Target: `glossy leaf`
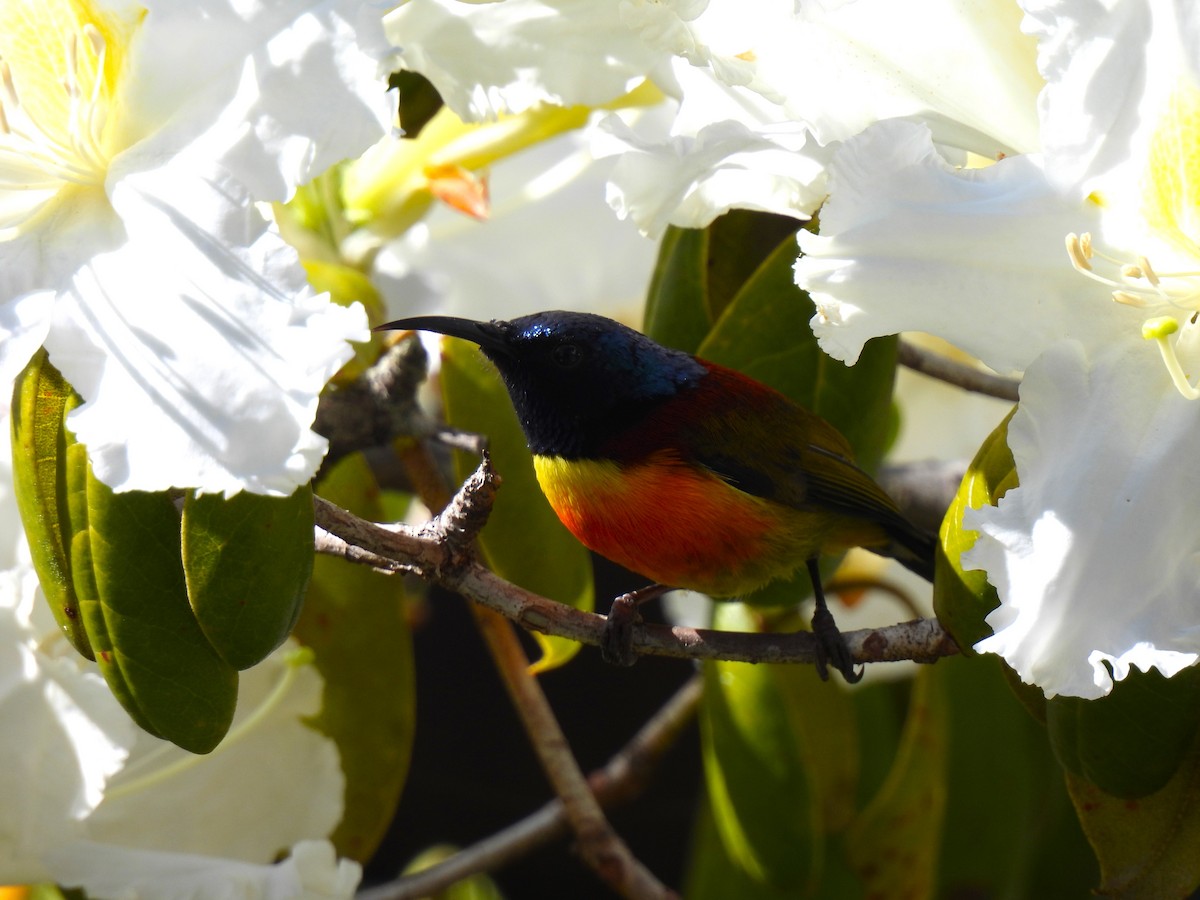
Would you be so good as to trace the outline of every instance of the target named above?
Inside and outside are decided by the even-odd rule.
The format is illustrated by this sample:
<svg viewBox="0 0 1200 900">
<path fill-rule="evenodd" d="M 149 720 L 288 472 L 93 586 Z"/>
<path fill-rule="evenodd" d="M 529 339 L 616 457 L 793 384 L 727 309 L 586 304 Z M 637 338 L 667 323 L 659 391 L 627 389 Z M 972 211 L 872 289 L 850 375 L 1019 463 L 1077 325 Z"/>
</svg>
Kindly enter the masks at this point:
<svg viewBox="0 0 1200 900">
<path fill-rule="evenodd" d="M 115 493 L 89 473 L 87 482 L 88 542 L 97 599 L 84 617 L 101 669 L 118 699 L 137 721 L 146 721 L 154 733 L 194 753 L 211 751 L 227 732 L 237 702 L 237 671 L 217 655 L 197 623 L 187 599 L 180 548 L 180 521 L 171 497 L 164 493 L 129 492 Z M 103 641 L 91 628 L 103 621 Z"/>
<path fill-rule="evenodd" d="M 1200 668 L 1188 668 L 1168 679 L 1155 670 L 1147 672 L 1131 671 L 1107 696 L 1092 700 L 1057 696 L 1046 701 L 1046 721 L 1054 751 L 1065 769 L 1086 779 L 1109 795 L 1125 798 L 1143 797 L 1159 790 L 1176 774 L 1193 745 L 1200 726 Z"/>
<path fill-rule="evenodd" d="M 1067 784 L 1084 830 L 1098 857 L 1102 876 L 1098 891 L 1102 896 L 1124 900 L 1156 900 L 1160 898 L 1193 896 L 1200 883 L 1200 759 L 1200 739 L 1198 735 L 1171 780 L 1158 791 L 1135 801 L 1110 795 L 1079 775 L 1067 775 Z"/>
<path fill-rule="evenodd" d="M 443 340 L 442 387 L 447 421 L 454 427 L 488 436 L 494 466 L 502 481 L 490 519 L 480 535 L 480 544 L 489 566 L 500 576 L 538 594 L 589 612 L 595 604 L 591 560 L 587 550 L 566 530 L 542 494 L 518 420 L 498 374 L 472 343 L 448 338 Z M 581 646 L 575 641 L 534 633 L 543 655 L 534 668 L 544 672 L 570 660 Z M 478 460 L 464 452 L 455 454 L 456 475 L 463 480 L 478 466 Z"/>
<path fill-rule="evenodd" d="M 823 829 L 828 832 L 837 832 L 846 828 L 856 814 L 856 796 L 860 774 L 860 749 L 854 695 L 828 682 L 821 681 L 814 667 L 798 665 L 772 666 L 776 686 L 792 727 L 800 757 L 811 782 Z"/>
<path fill-rule="evenodd" d="M 664 345 L 696 354 L 713 325 L 773 251 L 783 243 L 790 243 L 792 263 L 799 253 L 794 236 L 801 223 L 789 217 L 736 209 L 719 217 L 706 229 L 669 228 L 662 240 L 647 300 L 644 327 L 645 333 Z"/>
<path fill-rule="evenodd" d="M 820 877 L 825 845 L 821 800 L 802 752 L 786 699 L 777 685 L 778 667 L 717 661 L 704 663 L 704 693 L 700 714 L 703 766 L 714 822 L 726 854 L 749 878 L 798 895 L 812 890 Z M 726 630 L 751 630 L 755 623 L 744 605 L 729 603 L 716 607 L 714 627 Z"/>
<path fill-rule="evenodd" d="M 710 804 L 702 802 L 697 814 L 697 821 L 692 839 L 689 864 L 682 895 L 690 900 L 784 900 L 787 894 L 765 882 L 755 879 L 731 859 L 717 830 Z"/>
<path fill-rule="evenodd" d="M 802 224 L 799 220 L 788 216 L 749 210 L 733 209 L 715 219 L 707 229 L 709 235 L 707 269 L 707 307 L 713 320 L 718 320 L 732 302 L 778 248 L 789 245 L 790 262 L 794 263 L 799 254 L 796 235 Z M 799 297 L 805 296 L 792 282 L 792 292 Z"/>
<path fill-rule="evenodd" d="M 936 885 L 938 848 L 946 799 L 946 697 L 930 669 L 922 669 L 914 682 L 900 747 L 885 783 L 846 833 L 845 840 L 849 861 L 858 871 L 866 897 L 910 897 L 931 896 Z"/>
<path fill-rule="evenodd" d="M 237 669 L 247 669 L 263 659 L 286 639 L 296 622 L 312 570 L 314 515 L 311 488 L 304 486 L 285 499 L 242 492 L 230 498 L 214 494 L 198 496 L 190 493 L 185 499 L 182 518 L 182 556 L 189 600 L 201 629 L 220 656 Z"/>
<path fill-rule="evenodd" d="M 411 633 L 406 613 L 402 580 L 335 557 L 320 554 L 314 562 L 312 578 L 294 636 L 315 653 L 315 663 L 325 683 L 322 708 L 311 724 L 336 742 L 346 780 L 343 818 L 330 838 L 340 854 L 364 862 L 371 857 L 394 814 L 408 770 L 415 725 L 415 677 Z M 352 454 L 339 461 L 316 485 L 319 495 L 371 521 L 383 521 L 380 490 L 361 454 Z"/>
<path fill-rule="evenodd" d="M 708 305 L 708 283 L 707 272 L 709 231 L 699 229 L 684 229 L 671 226 L 662 239 L 646 302 L 643 329 L 646 334 L 661 344 L 694 354 L 710 330 L 714 318 Z"/>
<path fill-rule="evenodd" d="M 71 549 L 73 582 L 79 601 L 81 620 L 86 630 L 99 668 L 110 690 L 134 722 L 142 729 L 153 736 L 163 738 L 162 734 L 144 712 L 135 692 L 133 683 L 118 663 L 118 655 L 98 589 L 92 555 L 90 532 L 85 529 L 73 534 Z"/>
<path fill-rule="evenodd" d="M 77 651 L 89 659 L 95 658 L 80 615 L 79 603 L 72 580 L 70 561 L 71 536 L 65 498 L 66 436 L 63 421 L 73 391 L 42 349 L 37 352 L 15 381 L 11 409 L 12 463 L 15 499 L 29 545 L 33 564 L 47 602 L 63 634 Z"/>
<path fill-rule="evenodd" d="M 943 550 L 938 562 L 935 578 L 934 607 L 938 618 L 955 639 L 964 654 L 973 654 L 973 645 L 993 633 L 984 618 L 999 605 L 999 598 L 982 570 L 962 570 L 961 556 L 974 545 L 979 533 L 962 527 L 965 509 L 976 509 L 995 504 L 1009 488 L 1018 484 L 1015 463 L 1006 442 L 1010 413 L 983 443 L 970 465 L 943 522 L 939 540 Z"/>
</svg>

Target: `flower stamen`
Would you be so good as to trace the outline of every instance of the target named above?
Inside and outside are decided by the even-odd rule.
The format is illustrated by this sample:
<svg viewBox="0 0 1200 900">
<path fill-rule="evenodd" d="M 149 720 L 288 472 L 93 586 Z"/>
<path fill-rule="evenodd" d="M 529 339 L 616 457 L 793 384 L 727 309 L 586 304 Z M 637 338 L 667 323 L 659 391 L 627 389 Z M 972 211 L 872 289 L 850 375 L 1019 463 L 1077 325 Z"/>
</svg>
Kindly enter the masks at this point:
<svg viewBox="0 0 1200 900">
<path fill-rule="evenodd" d="M 1085 277 L 1111 288 L 1112 301 L 1134 308 L 1146 310 L 1173 310 L 1193 317 L 1200 309 L 1200 290 L 1195 286 L 1200 272 L 1193 271 L 1157 272 L 1146 256 L 1140 255 L 1131 261 L 1124 261 L 1099 252 L 1093 247 L 1091 234 L 1066 235 L 1066 249 L 1073 268 Z M 1200 399 L 1200 387 L 1194 385 L 1181 364 L 1174 337 L 1181 328 L 1178 315 L 1162 315 L 1146 319 L 1142 326 L 1142 338 L 1155 342 L 1173 383 L 1181 395 L 1190 400 Z M 1102 260 L 1115 268 L 1116 277 L 1109 277 L 1096 271 L 1093 260 Z"/>
<path fill-rule="evenodd" d="M 1094 250 L 1090 233 L 1079 235 L 1073 233 L 1066 236 L 1066 250 L 1074 269 L 1085 277 L 1111 288 L 1113 301 L 1139 308 L 1164 305 L 1181 310 L 1194 310 L 1200 307 L 1200 292 L 1186 281 L 1200 277 L 1200 271 L 1181 271 L 1158 273 L 1146 256 L 1139 256 L 1131 263 Z M 1092 259 L 1104 260 L 1115 268 L 1118 278 L 1106 277 L 1095 270 Z"/>
<path fill-rule="evenodd" d="M 15 234 L 66 186 L 98 187 L 104 183 L 110 154 L 105 151 L 104 138 L 110 100 L 105 75 L 110 50 L 102 31 L 89 21 L 62 35 L 61 56 L 46 61 L 46 71 L 28 67 L 14 71 L 12 60 L 0 59 L 0 189 L 25 193 L 26 202 L 10 204 L 0 227 L 0 239 Z"/>
<path fill-rule="evenodd" d="M 1145 339 L 1155 341 L 1158 346 L 1162 359 L 1175 386 L 1182 396 L 1190 400 L 1200 399 L 1200 390 L 1192 384 L 1183 369 L 1170 337 L 1179 331 L 1179 322 L 1168 315 L 1147 320 L 1142 327 L 1142 334 Z"/>
</svg>

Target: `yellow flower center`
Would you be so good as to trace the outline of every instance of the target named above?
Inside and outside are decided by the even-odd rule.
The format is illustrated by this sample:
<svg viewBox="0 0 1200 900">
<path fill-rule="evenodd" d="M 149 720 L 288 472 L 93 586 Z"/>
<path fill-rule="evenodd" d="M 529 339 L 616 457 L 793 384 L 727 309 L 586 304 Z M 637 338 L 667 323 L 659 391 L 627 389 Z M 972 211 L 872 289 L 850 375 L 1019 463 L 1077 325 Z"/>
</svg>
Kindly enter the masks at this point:
<svg viewBox="0 0 1200 900">
<path fill-rule="evenodd" d="M 1148 143 L 1145 170 L 1140 183 L 1140 215 L 1149 233 L 1169 256 L 1200 261 L 1200 144 L 1200 88 L 1189 81 L 1178 86 L 1166 103 Z M 1166 367 L 1180 393 L 1189 399 L 1200 399 L 1200 392 L 1177 355 L 1182 332 L 1195 326 L 1200 307 L 1200 270 L 1192 268 L 1158 272 L 1145 254 L 1124 260 L 1095 250 L 1090 233 L 1066 236 L 1066 249 L 1075 271 L 1112 289 L 1113 301 L 1152 313 L 1143 324 L 1141 336 L 1156 343 Z"/>
<path fill-rule="evenodd" d="M 0 4 L 0 239 L 10 239 L 28 228 L 46 210 L 80 189 L 102 188 L 113 149 L 110 141 L 124 54 L 134 23 L 122 22 L 96 9 L 88 0 L 6 0 Z"/>
</svg>

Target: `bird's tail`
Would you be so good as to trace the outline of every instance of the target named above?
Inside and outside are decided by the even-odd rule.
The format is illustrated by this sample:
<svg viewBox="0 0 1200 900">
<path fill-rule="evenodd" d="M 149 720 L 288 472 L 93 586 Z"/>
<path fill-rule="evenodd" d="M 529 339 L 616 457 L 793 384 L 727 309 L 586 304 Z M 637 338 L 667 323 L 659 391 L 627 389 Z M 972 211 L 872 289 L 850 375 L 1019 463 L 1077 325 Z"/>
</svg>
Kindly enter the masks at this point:
<svg viewBox="0 0 1200 900">
<path fill-rule="evenodd" d="M 938 541 L 937 536 L 917 527 L 901 516 L 895 520 L 882 523 L 890 540 L 890 544 L 877 548 L 870 548 L 883 555 L 895 559 L 911 571 L 932 583 L 934 579 L 936 549 Z"/>
</svg>

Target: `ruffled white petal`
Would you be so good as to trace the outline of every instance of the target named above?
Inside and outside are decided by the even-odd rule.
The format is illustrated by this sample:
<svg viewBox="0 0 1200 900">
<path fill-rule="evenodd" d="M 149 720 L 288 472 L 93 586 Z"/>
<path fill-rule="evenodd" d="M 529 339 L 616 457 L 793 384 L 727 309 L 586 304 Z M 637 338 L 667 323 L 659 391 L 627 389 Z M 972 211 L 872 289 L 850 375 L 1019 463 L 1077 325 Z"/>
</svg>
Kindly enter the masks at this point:
<svg viewBox="0 0 1200 900">
<path fill-rule="evenodd" d="M 366 334 L 362 309 L 338 309 L 308 289 L 297 258 L 252 209 L 252 202 L 282 199 L 330 163 L 361 151 L 390 128 L 396 107 L 380 75 L 380 62 L 389 52 L 377 6 L 356 0 L 251 2 L 196 6 L 150 1 L 143 12 L 117 1 L 70 7 L 72 14 L 48 21 L 64 33 L 46 35 L 47 54 L 100 22 L 119 21 L 122 26 L 105 31 L 105 53 L 120 64 L 95 102 L 91 121 L 108 123 L 87 151 L 85 184 L 64 184 L 31 221 L 15 223 L 0 242 L 0 328 L 11 330 L 27 320 L 21 308 L 32 294 L 54 297 L 46 347 L 87 402 L 71 419 L 101 478 L 118 489 L 192 487 L 208 492 L 289 493 L 312 476 L 327 446 L 310 429 L 320 388 Z M 35 120 L 55 124 L 61 99 L 32 76 L 37 61 L 24 58 L 15 95 L 44 101 Z M 32 338 L 4 347 L 0 375 L 18 365 Z"/>
<path fill-rule="evenodd" d="M 981 170 L 958 170 L 945 163 L 935 150 L 927 128 L 895 120 L 877 124 L 841 147 L 830 169 L 830 199 L 821 212 L 821 236 L 800 232 L 801 257 L 796 264 L 796 283 L 810 293 L 819 310 L 811 323 L 824 351 L 852 364 L 869 338 L 908 330 L 923 331 L 946 339 L 1000 371 L 1021 370 L 1058 339 L 1074 336 L 1090 346 L 1139 331 L 1139 312 L 1112 303 L 1106 290 L 1088 282 L 1071 268 L 1063 243 L 1068 232 L 1089 230 L 1097 221 L 1095 207 L 1063 197 L 1048 183 L 1034 156 L 1013 157 Z"/>
<path fill-rule="evenodd" d="M 199 142 L 259 201 L 285 201 L 297 187 L 341 159 L 359 154 L 395 125 L 396 97 L 386 92 L 385 62 L 391 54 L 378 5 L 357 0 L 296 0 L 205 5 L 202 16 L 195 5 L 162 0 L 147 0 L 133 70 L 129 73 L 128 112 L 121 115 L 127 147 L 156 134 L 159 145 L 180 151 Z"/>
<path fill-rule="evenodd" d="M 1105 193 L 1123 187 L 1132 194 L 1138 190 L 1152 131 L 1162 119 L 1176 92 L 1200 81 L 1200 9 L 1184 0 L 1106 0 L 1094 9 L 1041 0 L 1023 3 L 1027 13 L 1024 28 L 1039 39 L 1038 64 L 1048 83 L 1041 105 L 1042 132 L 1049 174 L 1064 187 L 1079 184 L 1089 191 L 1102 182 Z"/>
<path fill-rule="evenodd" d="M 696 137 L 678 136 L 666 142 L 645 141 L 616 116 L 609 116 L 599 127 L 608 139 L 598 138 L 593 147 L 598 156 L 617 155 L 607 200 L 621 218 L 631 218 L 645 235 L 656 238 L 670 225 L 701 229 L 732 208 L 758 210 L 803 218 L 819 204 L 825 193 L 824 163 L 830 152 L 812 145 L 811 139 L 797 127 L 779 127 L 766 136 L 754 133 L 740 122 L 728 120 L 703 127 Z"/>
<path fill-rule="evenodd" d="M 179 853 L 168 854 L 80 841 L 64 846 L 54 857 L 60 885 L 81 887 L 91 896 L 100 896 L 116 900 L 135 900 L 149 896 L 161 900 L 350 900 L 361 877 L 361 866 L 351 861 L 337 859 L 329 842 L 305 842 L 292 848 L 292 855 L 276 865 L 260 865 Z"/>
<path fill-rule="evenodd" d="M 1091 356 L 1079 342 L 1065 341 L 1047 350 L 1026 372 L 1019 410 L 1009 426 L 1008 439 L 1018 466 L 1021 486 L 1008 492 L 999 505 L 968 514 L 965 525 L 982 533 L 963 564 L 986 569 L 1003 602 L 987 619 L 996 633 L 976 645 L 976 650 L 999 653 L 1028 682 L 1037 684 L 1049 695 L 1100 697 L 1133 665 L 1146 670 L 1152 665 L 1168 676 L 1200 658 L 1200 624 L 1195 611 L 1200 582 L 1200 540 L 1194 527 L 1194 510 L 1200 502 L 1200 481 L 1190 475 L 1189 463 L 1200 451 L 1200 408 L 1174 391 L 1151 346 L 1128 343 Z"/>
<path fill-rule="evenodd" d="M 899 116 L 918 117 L 931 126 L 940 143 L 988 153 L 1028 151 L 1039 147 L 1034 102 L 1042 83 L 1035 66 L 1035 43 L 1018 31 L 1020 9 L 1005 0 L 978 1 L 965 9 L 955 0 L 923 4 L 919 14 L 889 0 L 802 4 L 784 0 L 756 3 L 752 16 L 740 0 L 632 2 L 626 20 L 642 24 L 646 41 L 710 69 L 719 80 L 746 89 L 778 105 L 784 118 L 808 126 L 821 145 L 848 138 L 872 122 Z"/>
<path fill-rule="evenodd" d="M 411 0 L 386 17 L 387 34 L 400 49 L 402 67 L 421 73 L 433 83 L 447 104 L 462 120 L 475 121 L 523 111 L 541 101 L 566 106 L 578 104 L 597 106 L 615 99 L 635 86 L 666 55 L 645 45 L 621 20 L 620 3 L 588 0 L 506 0 L 502 3 L 471 4 L 450 0 Z"/>
<path fill-rule="evenodd" d="M 0 716 L 7 725 L 0 740 L 0 860 L 0 883 L 26 883 L 51 877 L 41 858 L 49 848 L 85 833 L 84 819 L 95 810 L 110 779 L 125 764 L 136 730 L 96 671 L 85 671 L 78 657 L 55 658 L 47 654 L 28 616 L 37 581 L 29 569 L 0 572 Z M 16 516 L 10 504 L 4 513 Z"/>
<path fill-rule="evenodd" d="M 207 492 L 288 494 L 313 476 L 327 444 L 310 430 L 320 389 L 352 352 L 347 341 L 366 339 L 366 317 L 361 307 L 339 308 L 307 288 L 297 257 L 259 215 L 237 183 L 211 170 L 202 178 L 197 162 L 184 154 L 162 169 L 130 175 L 116 182 L 112 200 L 130 236 L 120 250 L 95 256 L 77 275 L 56 306 L 54 324 L 46 343 L 53 361 L 87 401 L 72 414 L 68 423 L 89 451 L 97 476 L 116 489 L 160 489 L 170 485 L 199 487 Z"/>
</svg>

